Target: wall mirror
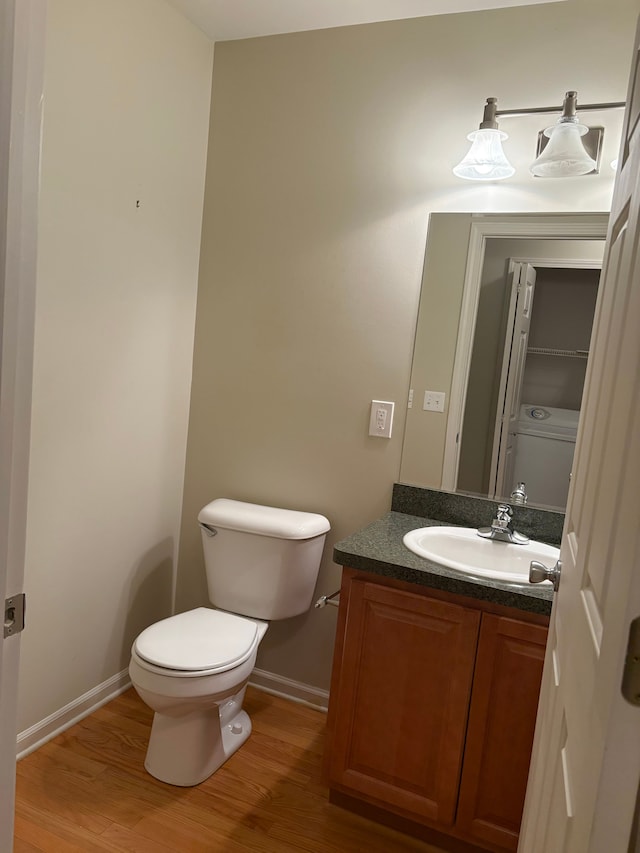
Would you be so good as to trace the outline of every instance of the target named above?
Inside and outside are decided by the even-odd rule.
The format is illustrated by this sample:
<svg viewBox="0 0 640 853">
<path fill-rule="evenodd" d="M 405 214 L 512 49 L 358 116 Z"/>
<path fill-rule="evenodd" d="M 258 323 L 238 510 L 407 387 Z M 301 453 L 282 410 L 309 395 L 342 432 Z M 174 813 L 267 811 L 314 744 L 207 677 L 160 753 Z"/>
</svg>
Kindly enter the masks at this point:
<svg viewBox="0 0 640 853">
<path fill-rule="evenodd" d="M 415 342 L 400 477 L 402 483 L 507 500 L 517 482 L 525 482 L 530 505 L 565 509 L 607 225 L 607 214 L 466 214 L 444 213 L 430 216 Z"/>
</svg>

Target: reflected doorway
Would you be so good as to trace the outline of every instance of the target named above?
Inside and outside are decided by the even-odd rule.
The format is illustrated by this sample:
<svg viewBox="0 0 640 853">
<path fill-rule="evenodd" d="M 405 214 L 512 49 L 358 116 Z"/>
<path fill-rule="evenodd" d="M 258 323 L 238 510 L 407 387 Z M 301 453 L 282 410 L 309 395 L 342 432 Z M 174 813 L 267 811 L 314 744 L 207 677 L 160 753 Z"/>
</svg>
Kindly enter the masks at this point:
<svg viewBox="0 0 640 853">
<path fill-rule="evenodd" d="M 508 497 L 518 482 L 525 482 L 529 499 L 538 505 L 565 508 L 597 294 L 601 263 L 590 261 L 508 259 L 500 282 L 488 280 L 479 292 L 478 317 L 484 317 L 480 330 L 492 323 L 501 328 L 495 338 L 482 334 L 474 337 L 461 441 L 457 488 L 465 491 L 483 493 L 495 498 Z"/>
</svg>

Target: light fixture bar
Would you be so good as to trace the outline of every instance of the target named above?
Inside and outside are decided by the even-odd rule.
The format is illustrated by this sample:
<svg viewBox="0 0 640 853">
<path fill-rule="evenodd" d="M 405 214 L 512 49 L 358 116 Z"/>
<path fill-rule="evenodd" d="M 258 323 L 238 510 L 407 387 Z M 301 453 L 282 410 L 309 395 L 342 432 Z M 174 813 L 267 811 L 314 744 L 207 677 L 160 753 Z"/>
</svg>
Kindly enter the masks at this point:
<svg viewBox="0 0 640 853">
<path fill-rule="evenodd" d="M 579 176 L 598 172 L 599 155 L 603 132 L 603 128 L 590 128 L 580 122 L 578 116 L 578 95 L 576 90 L 566 91 L 562 104 L 560 116 L 553 125 L 542 132 L 546 144 L 538 146 L 537 158 L 530 166 L 531 173 L 537 177 L 557 178 Z M 558 114 L 558 106 L 498 110 L 496 97 L 486 98 L 483 117 L 478 130 L 466 135 L 472 146 L 468 153 L 452 170 L 457 177 L 477 181 L 495 181 L 511 177 L 515 171 L 502 150 L 502 142 L 509 137 L 499 127 L 498 118 L 532 115 Z M 625 108 L 625 102 L 604 102 L 580 105 L 580 111 L 599 111 Z M 598 134 L 595 159 L 587 149 L 582 138 L 595 130 Z"/>
<path fill-rule="evenodd" d="M 556 106 L 550 107 L 525 108 L 514 110 L 496 110 L 494 115 L 498 117 L 509 116 L 517 116 L 533 114 L 541 114 L 558 113 L 560 107 Z M 579 104 L 578 108 L 580 112 L 589 111 L 599 111 L 611 109 L 622 109 L 626 107 L 626 102 L 608 102 L 610 103 Z"/>
</svg>

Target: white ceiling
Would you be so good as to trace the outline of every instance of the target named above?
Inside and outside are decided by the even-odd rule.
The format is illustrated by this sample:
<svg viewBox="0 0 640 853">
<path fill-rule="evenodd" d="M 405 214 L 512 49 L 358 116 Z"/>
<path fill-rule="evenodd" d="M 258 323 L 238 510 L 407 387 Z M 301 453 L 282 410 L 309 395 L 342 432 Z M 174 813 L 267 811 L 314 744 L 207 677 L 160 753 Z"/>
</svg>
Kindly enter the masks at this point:
<svg viewBox="0 0 640 853">
<path fill-rule="evenodd" d="M 214 40 L 219 41 L 375 22 L 496 8 L 530 5 L 547 2 L 562 2 L 562 0 L 167 0 L 171 4 Z"/>
</svg>

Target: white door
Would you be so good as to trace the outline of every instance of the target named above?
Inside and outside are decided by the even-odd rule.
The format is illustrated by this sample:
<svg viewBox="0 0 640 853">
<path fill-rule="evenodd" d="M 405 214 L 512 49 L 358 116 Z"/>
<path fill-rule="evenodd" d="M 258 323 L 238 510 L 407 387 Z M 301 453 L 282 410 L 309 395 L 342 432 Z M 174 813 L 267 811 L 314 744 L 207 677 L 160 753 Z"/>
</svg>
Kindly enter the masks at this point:
<svg viewBox="0 0 640 853">
<path fill-rule="evenodd" d="M 502 367 L 493 449 L 490 485 L 490 497 L 504 498 L 509 496 L 513 487 L 513 476 L 521 395 L 536 279 L 536 271 L 530 264 L 511 261 L 512 278 L 511 297 L 507 325 L 512 331 L 507 334 Z"/>
<path fill-rule="evenodd" d="M 44 43 L 44 0 L 0 0 L 0 405 L 0 602 L 22 592 L 26 522 L 26 514 L 35 280 L 37 208 Z M 0 851 L 12 850 L 16 741 L 16 706 L 20 634 L 4 637 L 3 630 L 0 642 Z"/>
<path fill-rule="evenodd" d="M 615 189 L 579 431 L 561 549 L 562 573 L 553 608 L 530 776 L 519 848 L 520 853 L 623 853 L 638 849 L 629 843 L 640 776 L 640 707 L 630 704 L 620 692 L 630 623 L 640 615 L 640 260 L 638 211 L 640 204 L 640 71 L 636 40 L 618 176 Z"/>
</svg>

